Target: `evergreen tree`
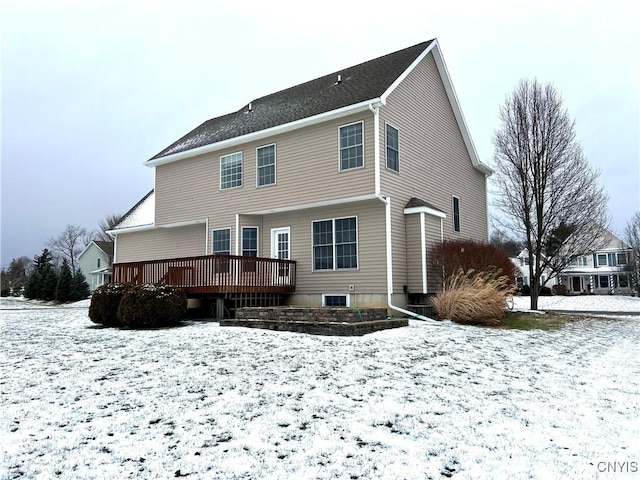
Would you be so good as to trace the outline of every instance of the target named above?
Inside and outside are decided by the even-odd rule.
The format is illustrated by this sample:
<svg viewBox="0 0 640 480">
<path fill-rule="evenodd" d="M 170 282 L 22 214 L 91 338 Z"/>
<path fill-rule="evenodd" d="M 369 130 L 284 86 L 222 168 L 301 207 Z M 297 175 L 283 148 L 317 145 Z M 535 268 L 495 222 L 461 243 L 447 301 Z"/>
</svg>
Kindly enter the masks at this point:
<svg viewBox="0 0 640 480">
<path fill-rule="evenodd" d="M 61 268 L 55 292 L 55 299 L 61 302 L 65 302 L 71 299 L 72 287 L 72 282 L 73 278 L 72 276 L 71 269 L 66 259 L 64 259 Z"/>
<path fill-rule="evenodd" d="M 45 248 L 40 256 L 34 257 L 34 270 L 27 280 L 24 295 L 27 298 L 32 299 L 53 300 L 55 297 L 55 293 L 58 280 L 56 273 L 53 267 L 53 257 L 50 251 Z"/>
<path fill-rule="evenodd" d="M 73 277 L 71 284 L 71 291 L 70 300 L 75 301 L 81 300 L 85 299 L 90 296 L 90 288 L 83 273 L 81 269 L 78 269 Z"/>
</svg>

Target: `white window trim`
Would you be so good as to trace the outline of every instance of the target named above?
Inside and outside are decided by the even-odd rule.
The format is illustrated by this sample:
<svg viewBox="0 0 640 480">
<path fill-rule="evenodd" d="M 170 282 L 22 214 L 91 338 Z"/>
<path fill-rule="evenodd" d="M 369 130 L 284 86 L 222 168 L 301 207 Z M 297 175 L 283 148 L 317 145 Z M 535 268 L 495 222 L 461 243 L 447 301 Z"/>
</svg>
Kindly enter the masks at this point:
<svg viewBox="0 0 640 480">
<path fill-rule="evenodd" d="M 608 259 L 609 261 L 608 255 L 605 253 L 598 253 L 600 254 L 596 254 L 596 257 L 597 267 L 609 266 L 608 263 Z M 603 263 L 600 262 L 600 256 L 604 256 L 605 258 L 605 262 Z"/>
<path fill-rule="evenodd" d="M 277 150 L 276 143 L 269 144 L 263 145 L 256 147 L 256 161 L 255 159 L 256 167 L 256 188 L 261 188 L 273 186 L 277 184 Z M 274 150 L 274 182 L 269 184 L 259 185 L 259 173 L 258 154 L 258 150 L 264 148 L 273 146 Z"/>
<path fill-rule="evenodd" d="M 392 172 L 399 174 L 400 172 L 400 157 L 399 153 L 400 149 L 399 128 L 392 124 L 385 121 L 385 165 L 386 169 Z M 389 168 L 388 157 L 387 158 L 388 150 L 388 141 L 387 127 L 389 126 L 396 130 L 398 139 L 398 149 L 397 147 L 398 157 L 397 161 L 398 165 L 398 169 L 396 170 Z"/>
<path fill-rule="evenodd" d="M 248 226 L 242 226 L 241 228 L 240 247 L 240 255 L 243 255 L 244 250 L 243 246 L 244 234 L 244 230 L 247 229 L 255 229 L 256 231 L 256 257 L 260 256 L 259 255 L 260 249 L 260 233 L 259 228 L 260 227 L 256 226 L 246 225 Z"/>
<path fill-rule="evenodd" d="M 243 186 L 244 168 L 244 160 L 243 151 L 237 151 L 229 154 L 221 155 L 219 161 L 219 188 L 221 191 L 232 190 L 237 188 L 241 188 Z M 222 163 L 223 158 L 232 156 L 240 154 L 241 168 L 240 185 L 229 187 L 223 188 Z"/>
<path fill-rule="evenodd" d="M 458 233 L 462 232 L 461 231 L 461 223 L 460 198 L 454 195 L 452 195 L 452 226 L 453 232 Z M 456 231 L 456 219 L 455 202 L 456 198 L 458 202 L 458 228 Z"/>
<path fill-rule="evenodd" d="M 346 307 L 350 307 L 350 299 L 351 295 L 349 294 L 336 293 L 334 294 L 328 293 L 326 294 L 322 294 L 322 307 L 326 307 L 326 297 L 346 297 Z"/>
<path fill-rule="evenodd" d="M 211 230 L 211 251 L 214 256 L 216 254 L 214 250 L 214 232 L 227 230 L 229 233 L 229 254 L 231 254 L 232 236 L 231 228 L 227 227 L 228 228 L 216 228 Z"/>
<path fill-rule="evenodd" d="M 359 243 L 359 220 L 357 215 L 347 215 L 349 216 L 333 217 L 332 218 L 316 219 L 311 221 L 311 260 L 312 272 L 326 272 L 349 271 L 358 271 L 360 268 Z M 351 218 L 355 218 L 356 224 L 356 252 L 357 268 L 337 268 L 336 255 L 335 228 L 335 220 L 348 219 Z M 317 222 L 322 222 L 324 221 L 332 221 L 333 235 L 332 234 L 333 240 L 332 250 L 333 258 L 333 269 L 316 269 L 315 266 L 314 247 L 313 234 L 313 224 Z"/>
<path fill-rule="evenodd" d="M 351 171 L 365 168 L 365 130 L 364 119 L 359 121 L 353 122 L 339 126 L 337 134 L 338 136 L 338 171 L 341 172 Z M 342 169 L 340 135 L 340 131 L 342 128 L 357 124 L 359 123 L 362 125 L 362 166 L 355 167 L 344 169 Z"/>
</svg>

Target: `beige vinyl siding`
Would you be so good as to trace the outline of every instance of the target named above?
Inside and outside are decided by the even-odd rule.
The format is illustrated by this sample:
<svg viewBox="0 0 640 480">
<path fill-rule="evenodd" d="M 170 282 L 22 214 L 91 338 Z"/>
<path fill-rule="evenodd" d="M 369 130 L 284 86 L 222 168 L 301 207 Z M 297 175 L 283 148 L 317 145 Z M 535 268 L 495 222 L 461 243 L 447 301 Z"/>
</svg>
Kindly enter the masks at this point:
<svg viewBox="0 0 640 480">
<path fill-rule="evenodd" d="M 427 292 L 423 292 L 433 294 L 438 292 L 442 285 L 442 269 L 437 269 L 432 265 L 432 261 L 430 253 L 431 248 L 441 242 L 441 222 L 445 222 L 447 220 L 426 214 L 425 217 L 425 236 L 427 256 L 426 260 L 427 276 Z"/>
<path fill-rule="evenodd" d="M 156 225 L 209 218 L 215 224 L 228 222 L 235 214 L 362 195 L 373 193 L 374 183 L 373 114 L 367 112 L 297 130 L 263 140 L 163 165 L 156 166 Z M 364 167 L 347 171 L 339 172 L 339 156 L 338 127 L 362 120 L 364 124 Z M 256 187 L 256 147 L 276 143 L 276 185 Z M 243 155 L 243 186 L 226 190 L 220 190 L 220 156 L 240 151 Z"/>
<path fill-rule="evenodd" d="M 264 248 L 268 248 L 264 241 L 265 235 L 270 246 L 271 228 L 290 227 L 291 258 L 297 261 L 297 271 L 296 294 L 346 293 L 386 294 L 386 268 L 384 218 L 385 213 L 384 204 L 378 200 L 371 200 L 346 205 L 311 209 L 264 216 L 261 236 Z M 352 217 L 357 217 L 358 259 L 358 270 L 319 271 L 312 271 L 312 221 L 335 218 Z M 351 284 L 356 288 L 353 292 L 348 291 Z"/>
<path fill-rule="evenodd" d="M 487 241 L 487 227 L 486 179 L 483 173 L 474 168 L 432 55 L 428 54 L 393 92 L 380 111 L 381 193 L 392 197 L 392 211 L 394 258 L 394 291 L 400 291 L 402 283 L 407 281 L 408 271 L 406 261 L 408 257 L 406 250 L 402 251 L 404 242 L 404 227 L 403 208 L 412 196 L 428 202 L 448 215 L 444 222 L 444 238 L 469 238 L 482 241 Z M 399 130 L 399 173 L 386 168 L 385 129 L 386 121 Z M 457 196 L 460 200 L 461 233 L 453 232 L 452 196 Z M 439 218 L 438 220 L 438 240 L 440 235 Z"/>
<path fill-rule="evenodd" d="M 205 223 L 183 227 L 169 228 L 160 228 L 118 235 L 115 262 L 119 263 L 139 261 L 165 259 L 205 255 Z"/>
<path fill-rule="evenodd" d="M 423 293 L 422 274 L 422 254 L 421 243 L 420 220 L 420 214 L 412 214 L 406 216 L 405 220 L 407 267 L 407 283 L 410 293 Z"/>
</svg>

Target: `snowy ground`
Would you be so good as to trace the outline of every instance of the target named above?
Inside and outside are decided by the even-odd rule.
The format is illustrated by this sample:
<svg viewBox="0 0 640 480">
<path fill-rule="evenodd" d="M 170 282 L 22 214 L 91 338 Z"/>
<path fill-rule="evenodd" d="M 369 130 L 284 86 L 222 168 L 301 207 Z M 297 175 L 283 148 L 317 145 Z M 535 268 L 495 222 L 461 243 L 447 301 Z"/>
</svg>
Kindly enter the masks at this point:
<svg viewBox="0 0 640 480">
<path fill-rule="evenodd" d="M 352 338 L 325 337 L 218 326 L 212 322 L 189 322 L 179 328 L 143 331 L 96 328 L 87 317 L 87 301 L 64 308 L 2 299 L 1 305 L 0 397 L 2 417 L 0 478 L 76 479 L 167 478 L 186 476 L 190 479 L 373 479 L 640 478 L 640 315 L 590 319 L 570 323 L 556 331 L 490 329 L 444 323 L 411 322 L 409 327 Z M 607 311 L 625 311 L 640 304 L 635 298 L 630 305 L 611 307 Z M 616 301 L 602 296 L 601 305 Z"/>
</svg>

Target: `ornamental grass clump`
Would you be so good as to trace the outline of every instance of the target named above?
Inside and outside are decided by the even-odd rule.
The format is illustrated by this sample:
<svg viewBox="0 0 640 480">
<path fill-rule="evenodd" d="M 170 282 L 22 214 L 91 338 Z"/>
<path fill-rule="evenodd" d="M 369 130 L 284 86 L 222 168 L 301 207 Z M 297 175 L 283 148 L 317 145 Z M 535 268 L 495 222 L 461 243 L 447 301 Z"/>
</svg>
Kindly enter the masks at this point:
<svg viewBox="0 0 640 480">
<path fill-rule="evenodd" d="M 457 274 L 449 278 L 445 282 L 442 292 L 433 298 L 432 302 L 440 319 L 448 319 L 454 322 L 469 324 L 496 325 L 500 323 L 504 317 L 507 297 L 515 292 L 513 284 L 507 276 L 501 274 L 501 270 L 494 270 L 479 272 L 472 270 L 466 271 L 460 270 Z"/>
<path fill-rule="evenodd" d="M 187 308 L 187 298 L 185 293 L 182 289 L 168 285 L 143 284 L 134 286 L 126 291 L 119 305 L 117 316 L 122 326 L 130 328 L 152 328 L 170 326 L 178 324 L 186 312 Z"/>
</svg>

